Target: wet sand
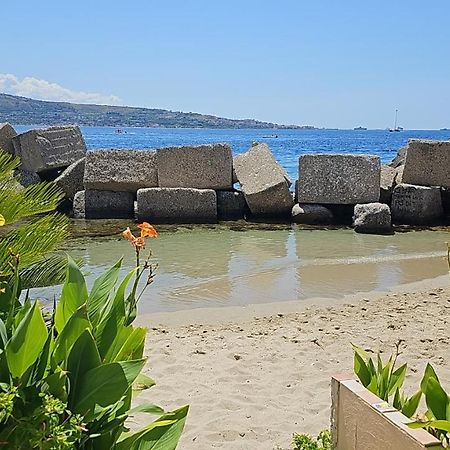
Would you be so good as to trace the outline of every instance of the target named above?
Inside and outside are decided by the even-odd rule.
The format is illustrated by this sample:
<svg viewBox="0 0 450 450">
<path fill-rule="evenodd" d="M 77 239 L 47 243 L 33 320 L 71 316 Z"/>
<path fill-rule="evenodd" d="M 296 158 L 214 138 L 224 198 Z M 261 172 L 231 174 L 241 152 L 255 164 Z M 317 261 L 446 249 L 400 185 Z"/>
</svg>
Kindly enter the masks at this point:
<svg viewBox="0 0 450 450">
<path fill-rule="evenodd" d="M 141 398 L 169 409 L 186 404 L 191 404 L 188 420 L 179 448 L 188 450 L 217 448 L 233 450 L 256 450 L 289 449 L 293 432 L 316 433 L 329 426 L 330 398 L 329 379 L 334 372 L 352 372 L 352 342 L 374 351 L 382 349 L 386 357 L 400 338 L 403 342 L 399 362 L 409 362 L 406 387 L 409 394 L 417 387 L 427 361 L 432 363 L 445 386 L 450 390 L 450 277 L 444 276 L 435 279 L 397 287 L 389 293 L 360 294 L 337 299 L 315 299 L 238 307 L 199 309 L 170 313 L 142 315 L 137 320 L 149 328 L 146 351 L 149 358 L 145 371 L 156 380 L 157 386 L 144 393 Z M 145 419 L 140 417 L 135 420 L 143 425 Z"/>
</svg>

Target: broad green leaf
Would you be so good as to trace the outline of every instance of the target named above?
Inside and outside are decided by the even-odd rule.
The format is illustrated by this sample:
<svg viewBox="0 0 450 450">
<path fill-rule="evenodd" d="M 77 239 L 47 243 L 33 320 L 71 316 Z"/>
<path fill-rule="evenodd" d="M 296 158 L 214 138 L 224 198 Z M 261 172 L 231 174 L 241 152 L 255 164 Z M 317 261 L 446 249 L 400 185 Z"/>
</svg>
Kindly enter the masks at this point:
<svg viewBox="0 0 450 450">
<path fill-rule="evenodd" d="M 129 337 L 133 332 L 133 326 L 126 326 L 120 325 L 116 336 L 114 340 L 109 347 L 106 354 L 103 359 L 107 362 L 114 361 L 116 356 Z"/>
<path fill-rule="evenodd" d="M 8 336 L 6 327 L 4 322 L 0 318 L 0 349 L 4 349 L 8 340 Z"/>
<path fill-rule="evenodd" d="M 107 271 L 95 280 L 94 284 L 87 300 L 89 318 L 95 327 L 98 323 L 101 310 L 105 307 L 117 281 L 117 280 L 122 262 L 122 257 L 118 262 Z"/>
<path fill-rule="evenodd" d="M 85 329 L 71 348 L 67 362 L 67 369 L 70 382 L 70 387 L 69 406 L 71 407 L 77 400 L 83 384 L 83 377 L 90 370 L 100 366 L 101 362 L 99 354 L 93 337 L 89 329 Z"/>
<path fill-rule="evenodd" d="M 425 394 L 427 387 L 428 379 L 433 378 L 439 381 L 438 377 L 431 364 L 427 363 L 427 365 L 425 369 L 424 375 L 421 382 L 421 389 L 424 394 Z"/>
<path fill-rule="evenodd" d="M 86 415 L 89 411 L 92 414 L 96 405 L 106 407 L 115 403 L 123 396 L 130 387 L 142 369 L 145 363 L 144 359 L 135 361 L 115 362 L 101 365 L 86 372 L 82 378 L 80 388 L 77 397 L 72 400 L 72 404 L 70 408 L 74 413 Z"/>
<path fill-rule="evenodd" d="M 420 389 L 407 400 L 406 401 L 401 409 L 401 411 L 405 416 L 409 418 L 413 416 L 417 410 L 422 395 L 422 391 Z"/>
<path fill-rule="evenodd" d="M 87 308 L 85 303 L 78 308 L 68 320 L 62 331 L 56 339 L 55 344 L 55 348 L 53 356 L 56 363 L 67 360 L 71 347 L 82 333 L 87 329 L 91 329 L 91 325 L 87 316 Z"/>
<path fill-rule="evenodd" d="M 405 379 L 407 368 L 407 364 L 404 364 L 393 372 L 391 375 L 389 387 L 389 395 L 391 395 L 397 388 L 401 388 L 403 385 Z"/>
<path fill-rule="evenodd" d="M 355 345 L 356 344 L 351 344 L 354 351 L 356 353 L 365 361 L 367 361 L 371 358 L 369 353 L 360 347 Z"/>
<path fill-rule="evenodd" d="M 66 278 L 56 310 L 55 317 L 55 326 L 58 332 L 61 333 L 66 324 L 78 308 L 87 302 L 88 294 L 86 284 L 84 277 L 75 261 L 68 256 L 68 260 Z"/>
<path fill-rule="evenodd" d="M 123 436 L 116 446 L 116 450 L 175 450 L 184 427 L 189 407 L 185 406 L 171 413 L 166 413 L 154 422 L 143 429 L 133 434 Z"/>
<path fill-rule="evenodd" d="M 48 332 L 39 307 L 36 301 L 22 320 L 14 332 L 6 347 L 6 354 L 8 366 L 11 372 L 12 376 L 18 378 L 22 376 L 26 371 L 38 358 L 46 342 Z"/>
<path fill-rule="evenodd" d="M 31 383 L 36 383 L 44 378 L 45 375 L 49 366 L 50 358 L 52 352 L 54 347 L 54 341 L 52 329 L 48 334 L 47 339 L 41 353 L 35 366 L 35 369 L 32 375 L 31 379 Z"/>
<path fill-rule="evenodd" d="M 147 330 L 144 328 L 138 327 L 140 328 L 134 328 L 132 332 L 128 337 L 113 360 L 116 361 L 121 361 L 138 359 L 142 358 L 145 341 Z"/>
<path fill-rule="evenodd" d="M 152 404 L 148 403 L 144 403 L 142 404 L 137 406 L 133 408 L 129 411 L 129 415 L 132 415 L 136 413 L 145 413 L 149 414 L 158 415 L 164 414 L 164 409 L 159 406 Z"/>
<path fill-rule="evenodd" d="M 142 374 L 139 374 L 135 381 L 133 385 L 133 390 L 140 391 L 146 390 L 156 385 L 155 381 L 153 379 L 146 375 L 141 373 Z"/>
<path fill-rule="evenodd" d="M 355 351 L 354 356 L 354 371 L 360 380 L 362 384 L 366 387 L 370 384 L 371 380 L 371 375 L 367 366 L 365 362 L 359 353 Z"/>
<path fill-rule="evenodd" d="M 447 407 L 449 400 L 448 396 L 438 381 L 434 378 L 429 377 L 427 384 L 425 395 L 426 403 L 429 409 L 437 420 L 445 420 L 447 417 Z"/>
<path fill-rule="evenodd" d="M 426 428 L 430 427 L 444 431 L 449 432 L 450 432 L 450 421 L 446 420 L 431 420 L 433 421 L 421 422 L 416 422 L 408 423 L 407 425 L 411 428 L 415 429 L 422 428 Z"/>
<path fill-rule="evenodd" d="M 47 392 L 63 401 L 67 401 L 67 372 L 59 369 L 54 373 L 53 373 L 42 380 L 42 390 Z"/>
</svg>

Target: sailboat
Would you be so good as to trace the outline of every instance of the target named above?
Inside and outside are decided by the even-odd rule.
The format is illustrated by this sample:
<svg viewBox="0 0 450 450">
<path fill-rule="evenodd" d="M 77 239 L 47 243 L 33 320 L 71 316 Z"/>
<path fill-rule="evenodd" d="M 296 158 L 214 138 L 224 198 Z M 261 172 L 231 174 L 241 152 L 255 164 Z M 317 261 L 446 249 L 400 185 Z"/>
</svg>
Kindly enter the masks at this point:
<svg viewBox="0 0 450 450">
<path fill-rule="evenodd" d="M 395 112 L 395 120 L 394 127 L 393 129 L 389 129 L 389 132 L 398 132 L 403 131 L 403 128 L 398 126 L 397 124 L 398 118 L 398 109 L 396 109 Z"/>
</svg>

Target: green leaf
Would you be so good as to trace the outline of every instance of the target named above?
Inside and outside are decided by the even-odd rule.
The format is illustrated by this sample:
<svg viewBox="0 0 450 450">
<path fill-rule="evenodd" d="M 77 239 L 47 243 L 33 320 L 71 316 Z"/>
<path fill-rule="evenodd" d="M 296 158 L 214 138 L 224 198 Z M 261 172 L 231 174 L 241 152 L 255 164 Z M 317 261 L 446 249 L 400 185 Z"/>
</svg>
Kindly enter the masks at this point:
<svg viewBox="0 0 450 450">
<path fill-rule="evenodd" d="M 422 391 L 419 389 L 417 392 L 406 401 L 401 409 L 401 411 L 405 416 L 409 418 L 413 416 L 417 410 L 422 395 Z"/>
<path fill-rule="evenodd" d="M 105 307 L 117 281 L 117 280 L 122 262 L 122 257 L 118 262 L 107 271 L 95 280 L 93 287 L 87 301 L 89 317 L 94 326 L 96 326 L 100 316 L 101 310 Z"/>
<path fill-rule="evenodd" d="M 123 396 L 130 387 L 144 366 L 146 360 L 142 359 L 135 361 L 115 362 L 101 365 L 86 372 L 82 378 L 82 382 L 77 397 L 73 399 L 73 406 L 70 408 L 74 413 L 86 415 L 88 412 L 93 413 L 95 405 L 106 407 L 115 403 Z"/>
<path fill-rule="evenodd" d="M 426 403 L 429 409 L 437 420 L 445 420 L 447 417 L 447 406 L 449 402 L 449 398 L 448 396 L 438 381 L 434 378 L 430 377 L 427 382 L 425 395 Z"/>
<path fill-rule="evenodd" d="M 22 376 L 26 371 L 38 358 L 44 346 L 47 339 L 47 329 L 37 302 L 35 302 L 14 332 L 6 347 L 6 354 L 8 366 L 11 372 L 12 376 L 18 378 Z"/>
<path fill-rule="evenodd" d="M 152 404 L 148 403 L 144 403 L 133 408 L 129 411 L 129 415 L 132 415 L 136 413 L 144 413 L 156 415 L 164 414 L 165 411 L 159 406 Z"/>
<path fill-rule="evenodd" d="M 391 375 L 389 386 L 389 395 L 391 395 L 397 388 L 401 388 L 403 385 L 405 379 L 407 368 L 407 364 L 404 364 L 393 372 Z"/>
<path fill-rule="evenodd" d="M 438 381 L 439 381 L 438 377 L 435 371 L 431 365 L 432 364 L 427 363 L 421 383 L 421 389 L 424 394 L 426 393 L 428 380 L 431 378 L 433 378 Z"/>
<path fill-rule="evenodd" d="M 58 332 L 61 333 L 66 324 L 78 308 L 87 302 L 88 294 L 86 284 L 84 277 L 75 261 L 68 256 L 68 260 L 66 278 L 56 310 L 55 317 L 55 326 Z"/>
<path fill-rule="evenodd" d="M 173 412 L 165 414 L 154 422 L 143 429 L 131 435 L 124 435 L 124 438 L 117 443 L 116 450 L 175 450 L 184 427 L 189 407 L 185 406 Z"/>
<path fill-rule="evenodd" d="M 42 380 L 42 391 L 47 392 L 63 401 L 67 401 L 67 389 L 66 391 L 67 383 L 67 372 L 57 368 L 57 371 L 48 376 Z"/>
<path fill-rule="evenodd" d="M 68 374 L 71 386 L 70 390 L 69 403 L 70 408 L 76 402 L 79 397 L 83 382 L 84 375 L 92 369 L 100 366 L 101 362 L 99 354 L 93 337 L 90 330 L 86 329 L 78 338 L 72 347 L 68 358 L 67 367 Z"/>
<path fill-rule="evenodd" d="M 50 360 L 50 356 L 54 347 L 54 342 L 53 333 L 51 330 L 48 334 L 47 339 L 42 350 L 41 354 L 40 354 L 33 373 L 31 377 L 31 383 L 36 383 L 44 378 L 48 368 Z"/>
<path fill-rule="evenodd" d="M 141 373 L 142 374 L 139 374 L 135 381 L 133 385 L 133 390 L 140 391 L 146 390 L 156 385 L 155 381 L 153 379 L 146 375 Z"/>
<path fill-rule="evenodd" d="M 86 329 L 90 329 L 92 328 L 87 316 L 87 311 L 86 304 L 82 304 L 68 320 L 62 331 L 56 339 L 55 344 L 55 349 L 53 355 L 54 360 L 57 364 L 67 359 L 71 348 L 78 338 Z"/>
<path fill-rule="evenodd" d="M 431 420 L 433 421 L 421 422 L 417 422 L 407 423 L 408 427 L 415 429 L 422 428 L 429 428 L 429 427 L 437 429 L 448 432 L 450 432 L 450 421 L 446 420 Z"/>
<path fill-rule="evenodd" d="M 133 329 L 132 333 L 128 337 L 113 360 L 116 361 L 122 361 L 142 358 L 145 343 L 145 339 L 147 331 L 145 328 L 138 327 Z"/>
<path fill-rule="evenodd" d="M 371 375 L 367 366 L 365 362 L 359 353 L 355 351 L 354 356 L 354 371 L 363 385 L 365 387 L 366 387 L 370 384 L 371 380 Z"/>
</svg>

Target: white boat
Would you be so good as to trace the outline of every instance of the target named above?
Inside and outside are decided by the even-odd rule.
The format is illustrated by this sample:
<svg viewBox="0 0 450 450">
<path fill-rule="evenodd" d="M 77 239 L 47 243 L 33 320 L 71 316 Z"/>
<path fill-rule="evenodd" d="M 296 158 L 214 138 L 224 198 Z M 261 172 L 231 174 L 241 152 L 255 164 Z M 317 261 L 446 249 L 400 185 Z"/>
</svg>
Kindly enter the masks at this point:
<svg viewBox="0 0 450 450">
<path fill-rule="evenodd" d="M 403 127 L 399 127 L 397 124 L 398 118 L 398 109 L 396 109 L 395 112 L 395 120 L 394 127 L 393 129 L 389 129 L 389 132 L 398 132 L 403 131 Z"/>
</svg>

